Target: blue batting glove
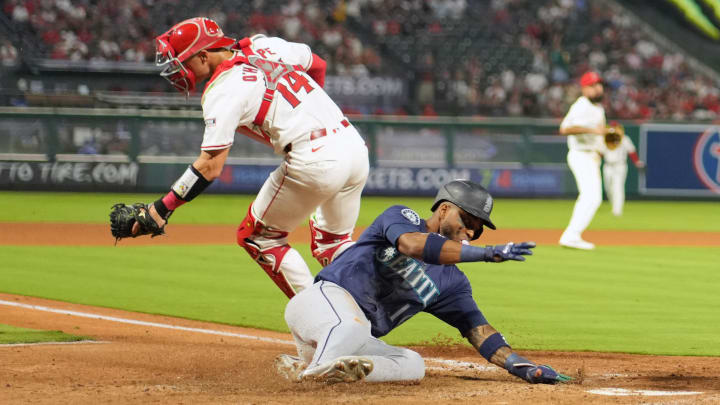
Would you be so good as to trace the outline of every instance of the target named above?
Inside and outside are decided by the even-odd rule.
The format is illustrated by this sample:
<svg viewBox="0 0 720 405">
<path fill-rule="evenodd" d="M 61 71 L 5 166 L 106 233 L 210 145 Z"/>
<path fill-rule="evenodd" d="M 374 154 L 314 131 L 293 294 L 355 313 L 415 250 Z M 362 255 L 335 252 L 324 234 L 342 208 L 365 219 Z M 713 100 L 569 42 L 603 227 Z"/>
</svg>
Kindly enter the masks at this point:
<svg viewBox="0 0 720 405">
<path fill-rule="evenodd" d="M 546 365 L 537 366 L 528 368 L 526 376 L 524 379 L 529 382 L 534 384 L 538 383 L 547 384 L 554 384 L 560 382 L 568 382 L 572 380 L 572 378 L 566 375 L 557 372 L 551 367 Z"/>
<path fill-rule="evenodd" d="M 502 245 L 496 245 L 494 246 L 490 245 L 486 246 L 486 261 L 502 262 L 508 260 L 525 261 L 526 259 L 523 255 L 532 255 L 532 248 L 536 247 L 536 242 L 521 242 L 516 244 L 512 242 Z"/>
</svg>

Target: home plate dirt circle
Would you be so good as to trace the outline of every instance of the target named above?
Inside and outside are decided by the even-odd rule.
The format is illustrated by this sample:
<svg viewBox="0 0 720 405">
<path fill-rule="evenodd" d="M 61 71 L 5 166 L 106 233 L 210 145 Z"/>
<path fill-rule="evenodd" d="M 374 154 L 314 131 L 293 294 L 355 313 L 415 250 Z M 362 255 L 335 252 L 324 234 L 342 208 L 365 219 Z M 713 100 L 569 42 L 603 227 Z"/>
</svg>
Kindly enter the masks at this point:
<svg viewBox="0 0 720 405">
<path fill-rule="evenodd" d="M 695 395 L 703 394 L 703 392 L 691 391 L 667 391 L 649 390 L 635 389 L 611 388 L 603 388 L 599 389 L 586 390 L 588 392 L 594 394 L 612 396 L 672 396 Z"/>
</svg>

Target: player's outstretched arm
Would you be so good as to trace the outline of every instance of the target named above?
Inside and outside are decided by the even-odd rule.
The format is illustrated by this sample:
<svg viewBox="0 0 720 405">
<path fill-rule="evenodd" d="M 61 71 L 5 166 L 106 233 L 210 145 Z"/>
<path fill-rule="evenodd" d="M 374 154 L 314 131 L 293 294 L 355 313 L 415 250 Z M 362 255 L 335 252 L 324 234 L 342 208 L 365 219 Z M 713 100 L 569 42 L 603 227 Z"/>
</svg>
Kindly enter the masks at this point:
<svg viewBox="0 0 720 405">
<path fill-rule="evenodd" d="M 155 236 L 164 233 L 164 228 L 168 219 L 174 210 L 186 202 L 190 201 L 206 189 L 221 173 L 229 152 L 229 148 L 220 150 L 202 151 L 197 159 L 173 185 L 169 193 L 151 204 L 145 204 L 139 203 L 132 206 L 126 206 L 122 204 L 116 204 L 113 208 L 110 215 L 111 221 L 111 234 L 118 240 L 127 237 L 135 237 L 147 234 Z"/>
<path fill-rule="evenodd" d="M 534 383 L 552 384 L 571 381 L 571 377 L 557 372 L 551 367 L 547 365 L 538 365 L 514 352 L 501 334 L 494 329 L 491 325 L 486 324 L 475 327 L 465 334 L 469 341 L 483 357 L 490 362 L 500 367 L 505 369 L 510 373 L 530 383 Z"/>
<path fill-rule="evenodd" d="M 500 245 L 480 247 L 462 243 L 448 239 L 436 233 L 425 233 L 413 232 L 400 235 L 397 240 L 398 250 L 402 253 L 430 264 L 453 264 L 463 262 L 475 262 L 479 261 L 494 262 L 501 262 L 509 260 L 525 261 L 525 255 L 532 255 L 532 249 L 536 246 L 535 242 L 508 243 Z"/>
</svg>

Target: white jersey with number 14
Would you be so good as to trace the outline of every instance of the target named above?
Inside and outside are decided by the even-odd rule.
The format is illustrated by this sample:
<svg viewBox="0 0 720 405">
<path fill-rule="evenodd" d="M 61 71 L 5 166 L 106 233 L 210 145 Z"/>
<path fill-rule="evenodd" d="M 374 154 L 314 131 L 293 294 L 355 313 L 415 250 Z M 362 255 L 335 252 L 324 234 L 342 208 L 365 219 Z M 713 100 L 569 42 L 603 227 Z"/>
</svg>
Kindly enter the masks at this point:
<svg viewBox="0 0 720 405">
<path fill-rule="evenodd" d="M 277 154 L 282 154 L 286 145 L 306 136 L 314 130 L 336 128 L 344 118 L 340 109 L 320 86 L 304 71 L 298 70 L 287 73 L 277 82 L 277 89 L 263 124 L 259 127 L 252 124 L 259 110 L 266 88 L 264 73 L 255 66 L 248 64 L 238 64 L 224 71 L 208 83 L 202 98 L 203 115 L 205 122 L 205 130 L 201 150 L 225 149 L 231 147 L 236 131 L 271 146 Z M 279 38 L 259 35 L 252 38 L 251 48 L 261 58 L 300 67 L 307 70 L 312 63 L 312 52 L 307 45 L 289 42 Z"/>
</svg>

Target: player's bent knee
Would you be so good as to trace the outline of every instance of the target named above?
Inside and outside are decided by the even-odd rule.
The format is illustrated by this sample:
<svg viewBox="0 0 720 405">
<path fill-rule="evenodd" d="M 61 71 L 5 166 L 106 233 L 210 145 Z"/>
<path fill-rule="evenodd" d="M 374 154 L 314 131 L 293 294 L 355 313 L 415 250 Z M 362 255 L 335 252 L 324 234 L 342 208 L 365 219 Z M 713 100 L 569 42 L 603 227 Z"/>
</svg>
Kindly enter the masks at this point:
<svg viewBox="0 0 720 405">
<path fill-rule="evenodd" d="M 357 341 L 358 345 L 362 345 L 365 338 L 365 336 L 370 336 L 370 332 L 369 323 L 365 322 L 362 323 L 354 321 L 345 321 L 336 326 L 336 330 L 342 331 L 341 333 L 345 336 L 350 336 L 354 337 L 353 341 Z M 354 347 L 351 351 L 355 351 Z"/>
</svg>

